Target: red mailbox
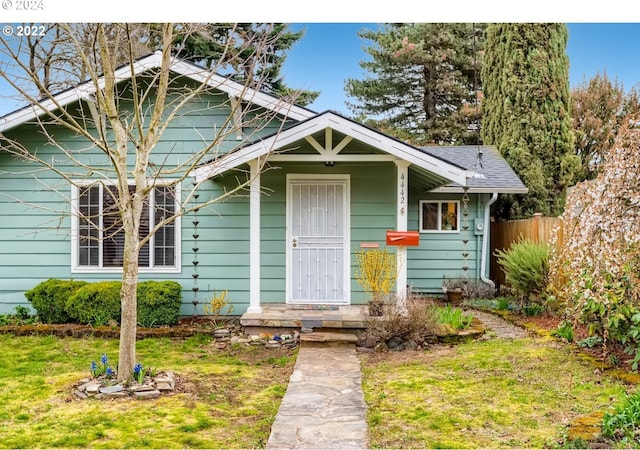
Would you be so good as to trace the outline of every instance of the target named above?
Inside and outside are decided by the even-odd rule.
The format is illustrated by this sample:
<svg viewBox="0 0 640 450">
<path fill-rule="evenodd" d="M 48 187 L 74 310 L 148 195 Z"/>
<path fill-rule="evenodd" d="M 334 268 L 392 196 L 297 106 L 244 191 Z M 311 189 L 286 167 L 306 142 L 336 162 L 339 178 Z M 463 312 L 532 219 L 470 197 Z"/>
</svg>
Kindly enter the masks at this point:
<svg viewBox="0 0 640 450">
<path fill-rule="evenodd" d="M 407 246 L 419 246 L 419 231 L 386 231 L 386 245 Z"/>
</svg>

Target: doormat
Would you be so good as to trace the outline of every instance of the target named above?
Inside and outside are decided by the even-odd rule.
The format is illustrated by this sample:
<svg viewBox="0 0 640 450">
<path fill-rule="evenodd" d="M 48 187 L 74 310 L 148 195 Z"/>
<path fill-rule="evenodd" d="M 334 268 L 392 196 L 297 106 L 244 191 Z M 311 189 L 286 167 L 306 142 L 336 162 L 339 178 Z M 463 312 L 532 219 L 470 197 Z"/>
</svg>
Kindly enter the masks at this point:
<svg viewBox="0 0 640 450">
<path fill-rule="evenodd" d="M 335 311 L 339 310 L 339 306 L 337 305 L 315 305 L 312 304 L 308 305 L 291 305 L 291 309 L 296 310 L 322 310 Z"/>
</svg>

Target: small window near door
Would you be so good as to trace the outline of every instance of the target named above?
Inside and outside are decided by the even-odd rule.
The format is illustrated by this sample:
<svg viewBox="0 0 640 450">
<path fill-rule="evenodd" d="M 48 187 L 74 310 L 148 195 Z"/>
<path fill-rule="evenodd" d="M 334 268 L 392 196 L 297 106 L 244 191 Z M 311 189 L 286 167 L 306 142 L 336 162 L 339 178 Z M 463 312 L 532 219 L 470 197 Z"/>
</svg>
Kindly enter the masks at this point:
<svg viewBox="0 0 640 450">
<path fill-rule="evenodd" d="M 460 206 L 458 201 L 420 201 L 420 232 L 459 232 L 460 222 L 459 212 Z"/>
</svg>

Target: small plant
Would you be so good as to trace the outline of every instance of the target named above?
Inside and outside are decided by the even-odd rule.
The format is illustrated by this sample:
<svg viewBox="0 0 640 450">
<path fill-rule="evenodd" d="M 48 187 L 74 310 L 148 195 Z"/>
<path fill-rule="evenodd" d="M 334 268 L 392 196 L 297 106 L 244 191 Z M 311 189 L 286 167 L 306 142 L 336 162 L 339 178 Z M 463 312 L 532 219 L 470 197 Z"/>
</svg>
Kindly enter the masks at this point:
<svg viewBox="0 0 640 450">
<path fill-rule="evenodd" d="M 498 297 L 496 300 L 496 309 L 499 310 L 505 310 L 509 309 L 510 303 L 510 299 L 507 297 Z"/>
<path fill-rule="evenodd" d="M 137 363 L 134 367 L 133 372 L 132 374 L 134 379 L 138 384 L 142 385 L 144 380 L 145 374 L 145 372 L 141 363 Z"/>
<path fill-rule="evenodd" d="M 537 316 L 541 314 L 544 310 L 543 306 L 536 302 L 532 302 L 523 306 L 522 310 L 526 316 Z"/>
<path fill-rule="evenodd" d="M 218 324 L 222 315 L 230 315 L 233 311 L 233 306 L 230 302 L 228 298 L 228 290 L 220 291 L 214 291 L 214 292 L 211 298 L 210 302 L 203 305 L 203 310 L 205 314 L 210 315 L 215 326 Z"/>
<path fill-rule="evenodd" d="M 577 345 L 582 348 L 593 348 L 598 346 L 602 344 L 602 340 L 603 339 L 598 336 L 594 335 L 583 339 L 577 342 Z"/>
<path fill-rule="evenodd" d="M 96 378 L 100 377 L 100 376 L 104 375 L 108 378 L 115 376 L 113 369 L 109 365 L 108 358 L 106 354 L 102 354 L 99 363 L 95 361 L 91 361 L 90 369 L 91 375 Z"/>
<path fill-rule="evenodd" d="M 557 329 L 551 332 L 551 335 L 561 338 L 570 343 L 574 341 L 574 330 L 573 326 L 570 322 L 565 320 L 561 322 Z"/>
<path fill-rule="evenodd" d="M 615 408 L 613 412 L 605 412 L 602 423 L 602 430 L 603 436 L 623 443 L 629 445 L 637 446 L 640 442 L 640 392 L 636 392 L 626 396 L 622 402 Z"/>
<path fill-rule="evenodd" d="M 397 277 L 396 256 L 385 249 L 356 250 L 356 259 L 357 263 L 356 276 L 357 282 L 370 297 L 369 305 L 371 310 L 378 311 L 384 304 L 384 299 L 388 297 L 395 284 Z"/>
<path fill-rule="evenodd" d="M 436 314 L 439 324 L 448 325 L 456 329 L 465 329 L 470 326 L 473 318 L 471 314 L 466 314 L 459 308 L 452 307 L 449 303 L 445 306 L 436 308 Z"/>
<path fill-rule="evenodd" d="M 26 307 L 21 305 L 19 305 L 14 308 L 15 314 L 16 317 L 21 321 L 27 321 L 30 317 L 30 313 L 29 308 Z"/>
</svg>

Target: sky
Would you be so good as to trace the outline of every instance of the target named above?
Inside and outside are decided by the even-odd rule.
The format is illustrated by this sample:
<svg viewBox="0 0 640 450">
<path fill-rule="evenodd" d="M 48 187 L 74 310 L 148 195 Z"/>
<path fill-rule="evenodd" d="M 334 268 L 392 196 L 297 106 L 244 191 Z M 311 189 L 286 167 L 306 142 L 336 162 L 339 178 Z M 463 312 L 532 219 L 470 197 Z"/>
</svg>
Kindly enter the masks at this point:
<svg viewBox="0 0 640 450">
<path fill-rule="evenodd" d="M 288 54 L 283 70 L 284 80 L 290 87 L 321 91 L 320 97 L 308 107 L 316 111 L 333 110 L 350 116 L 344 87 L 346 78 L 364 78 L 364 73 L 358 63 L 367 57 L 363 49 L 366 44 L 356 33 L 363 28 L 375 29 L 380 22 L 529 22 L 550 21 L 567 23 L 569 32 L 568 46 L 570 86 L 574 87 L 600 73 L 606 72 L 611 79 L 616 79 L 628 89 L 640 82 L 640 7 L 630 8 L 624 0 L 609 0 L 605 11 L 602 2 L 583 0 L 579 10 L 569 5 L 562 8 L 557 0 L 537 0 L 535 9 L 528 4 L 520 4 L 519 8 L 512 10 L 506 8 L 497 0 L 485 0 L 479 10 L 477 1 L 459 0 L 448 9 L 444 7 L 423 6 L 418 9 L 412 5 L 427 4 L 403 1 L 383 2 L 376 0 L 324 0 L 313 5 L 291 0 L 243 0 L 241 10 L 233 7 L 234 2 L 225 2 L 225 7 L 213 1 L 209 10 L 199 2 L 192 2 L 191 7 L 176 8 L 172 2 L 111 0 L 100 11 L 100 4 L 76 0 L 3 0 L 0 4 L 0 24 L 4 34 L 7 26 L 15 31 L 16 23 L 28 21 L 56 22 L 61 20 L 69 22 L 126 21 L 134 22 L 191 21 L 276 21 L 290 23 L 293 30 L 305 29 L 305 35 Z M 12 111 L 17 105 L 5 99 L 9 92 L 6 84 L 0 83 L 0 116 Z M 29 11 L 17 10 L 18 5 L 29 3 L 42 7 Z"/>
</svg>

